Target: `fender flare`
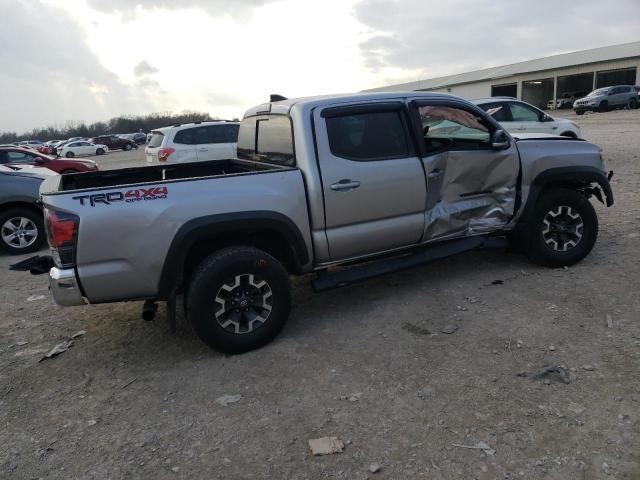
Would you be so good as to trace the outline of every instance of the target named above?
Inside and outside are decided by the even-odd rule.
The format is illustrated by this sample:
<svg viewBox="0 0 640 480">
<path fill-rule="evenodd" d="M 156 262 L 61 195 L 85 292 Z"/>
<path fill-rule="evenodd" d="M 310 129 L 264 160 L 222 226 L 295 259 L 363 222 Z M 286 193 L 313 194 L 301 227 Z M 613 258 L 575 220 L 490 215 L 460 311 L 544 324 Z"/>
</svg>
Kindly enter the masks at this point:
<svg viewBox="0 0 640 480">
<path fill-rule="evenodd" d="M 158 286 L 158 298 L 168 298 L 176 286 L 182 283 L 185 264 L 189 251 L 197 242 L 206 238 L 221 235 L 251 233 L 257 231 L 271 230 L 281 235 L 286 239 L 291 258 L 297 271 L 302 271 L 302 266 L 309 262 L 309 254 L 304 238 L 295 223 L 288 217 L 280 213 L 268 211 L 249 211 L 233 213 L 212 215 L 200 217 L 190 220 L 180 227 L 173 239 L 166 256 Z"/>
</svg>

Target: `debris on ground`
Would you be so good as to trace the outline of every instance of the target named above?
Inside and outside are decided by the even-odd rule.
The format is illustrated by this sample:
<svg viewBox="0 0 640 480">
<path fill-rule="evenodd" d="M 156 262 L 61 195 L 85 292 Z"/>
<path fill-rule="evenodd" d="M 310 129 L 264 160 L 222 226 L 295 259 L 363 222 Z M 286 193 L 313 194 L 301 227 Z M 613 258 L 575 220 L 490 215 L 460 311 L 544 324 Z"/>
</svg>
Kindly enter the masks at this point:
<svg viewBox="0 0 640 480">
<path fill-rule="evenodd" d="M 432 332 L 426 328 L 418 326 L 408 322 L 405 322 L 402 328 L 410 333 L 414 334 L 415 335 L 431 335 Z"/>
<path fill-rule="evenodd" d="M 242 396 L 241 394 L 233 395 L 232 395 L 227 394 L 217 398 L 215 401 L 218 404 L 225 407 L 232 403 L 235 403 L 241 400 Z"/>
<path fill-rule="evenodd" d="M 48 359 L 58 355 L 68 350 L 75 343 L 71 340 L 66 340 L 56 345 L 47 353 L 39 360 L 40 362 L 46 359 Z"/>
<path fill-rule="evenodd" d="M 499 279 L 495 280 L 490 283 L 493 285 L 503 285 L 504 283 L 504 281 Z"/>
<path fill-rule="evenodd" d="M 561 381 L 562 383 L 569 384 L 571 383 L 571 378 L 569 372 L 564 368 L 560 366 L 552 365 L 545 365 L 539 372 L 535 377 L 535 379 L 540 379 Z"/>
<path fill-rule="evenodd" d="M 492 448 L 486 443 L 482 441 L 481 441 L 473 445 L 452 444 L 453 446 L 461 448 L 482 450 L 485 454 L 491 456 L 495 455 L 496 451 Z"/>
<path fill-rule="evenodd" d="M 459 328 L 458 325 L 452 324 L 447 324 L 441 331 L 441 332 L 447 334 L 451 334 L 455 333 L 458 329 Z"/>
<path fill-rule="evenodd" d="M 548 348 L 549 351 L 555 351 L 556 349 L 556 347 L 552 345 L 551 344 Z"/>
<path fill-rule="evenodd" d="M 595 369 L 596 368 L 592 365 L 588 364 L 582 366 L 582 369 L 588 371 L 594 371 Z"/>
<path fill-rule="evenodd" d="M 26 302 L 31 302 L 41 300 L 46 298 L 45 295 L 30 295 L 26 300 Z"/>
<path fill-rule="evenodd" d="M 307 440 L 312 454 L 316 456 L 323 455 L 328 455 L 338 453 L 342 453 L 344 450 L 344 443 L 337 437 L 324 437 L 320 438 Z"/>
<path fill-rule="evenodd" d="M 89 426 L 93 426 L 97 424 L 97 421 L 92 419 L 92 420 L 87 421 L 87 425 Z"/>
<path fill-rule="evenodd" d="M 380 471 L 381 470 L 381 466 L 377 463 L 373 463 L 369 465 L 369 472 L 372 473 L 376 473 Z"/>
<path fill-rule="evenodd" d="M 613 329 L 614 327 L 612 316 L 610 314 L 606 314 L 607 327 L 610 329 Z"/>
<path fill-rule="evenodd" d="M 86 334 L 86 332 L 85 330 L 81 330 L 75 333 L 69 338 L 74 339 L 75 339 Z"/>
<path fill-rule="evenodd" d="M 137 379 L 137 377 L 134 377 L 126 383 L 119 388 L 123 389 L 134 383 Z"/>
<path fill-rule="evenodd" d="M 528 375 L 529 374 L 525 371 L 521 371 L 516 373 L 516 376 L 521 377 L 527 377 Z"/>
</svg>

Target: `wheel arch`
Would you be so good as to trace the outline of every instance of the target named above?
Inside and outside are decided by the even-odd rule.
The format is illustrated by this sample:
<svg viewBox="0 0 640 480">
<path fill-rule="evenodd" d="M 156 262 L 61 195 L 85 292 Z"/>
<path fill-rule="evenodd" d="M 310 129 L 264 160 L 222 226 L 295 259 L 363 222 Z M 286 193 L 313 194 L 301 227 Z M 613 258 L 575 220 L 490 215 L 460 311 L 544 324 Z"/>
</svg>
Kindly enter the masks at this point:
<svg viewBox="0 0 640 480">
<path fill-rule="evenodd" d="M 612 190 L 608 179 L 604 172 L 594 167 L 583 166 L 579 167 L 557 167 L 546 170 L 537 175 L 531 183 L 525 206 L 518 222 L 517 229 L 522 230 L 525 228 L 529 218 L 538 199 L 545 191 L 551 188 L 567 188 L 577 190 L 583 192 L 588 198 L 592 195 L 599 195 L 599 190 L 593 187 L 592 184 L 597 184 L 600 189 L 604 194 L 603 202 L 608 208 L 614 204 L 614 199 Z"/>
<path fill-rule="evenodd" d="M 276 212 L 262 211 L 252 211 L 206 216 L 193 219 L 183 225 L 174 236 L 165 259 L 158 287 L 158 298 L 168 298 L 171 292 L 182 287 L 184 281 L 201 261 L 212 252 L 231 246 L 253 246 L 265 251 L 283 263 L 289 273 L 301 273 L 303 265 L 309 262 L 309 254 L 303 236 L 293 221 L 284 215 Z"/>
<path fill-rule="evenodd" d="M 35 204 L 24 201 L 12 201 L 6 203 L 0 204 L 0 214 L 4 213 L 4 212 L 13 208 L 21 208 L 28 209 L 36 213 L 42 214 L 42 210 Z"/>
</svg>

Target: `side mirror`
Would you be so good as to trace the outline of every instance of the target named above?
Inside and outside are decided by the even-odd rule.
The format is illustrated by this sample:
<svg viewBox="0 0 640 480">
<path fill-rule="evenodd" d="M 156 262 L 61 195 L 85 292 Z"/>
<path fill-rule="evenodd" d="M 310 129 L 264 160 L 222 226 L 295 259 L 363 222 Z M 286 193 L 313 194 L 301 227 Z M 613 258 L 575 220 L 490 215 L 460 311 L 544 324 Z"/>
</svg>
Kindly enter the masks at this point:
<svg viewBox="0 0 640 480">
<path fill-rule="evenodd" d="M 510 140 L 508 136 L 504 130 L 499 129 L 494 131 L 491 139 L 491 145 L 494 150 L 499 150 L 508 148 L 510 145 Z"/>
</svg>

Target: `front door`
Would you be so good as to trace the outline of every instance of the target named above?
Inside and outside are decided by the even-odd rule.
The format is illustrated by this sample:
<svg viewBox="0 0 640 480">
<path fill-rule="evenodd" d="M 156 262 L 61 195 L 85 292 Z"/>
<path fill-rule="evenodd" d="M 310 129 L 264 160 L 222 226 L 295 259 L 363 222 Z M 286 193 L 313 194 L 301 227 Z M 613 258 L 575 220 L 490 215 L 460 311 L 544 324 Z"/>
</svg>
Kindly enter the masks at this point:
<svg viewBox="0 0 640 480">
<path fill-rule="evenodd" d="M 553 122 L 546 122 L 542 121 L 545 113 L 529 105 L 518 102 L 508 102 L 512 119 L 514 132 L 529 133 L 554 133 L 554 126 Z"/>
<path fill-rule="evenodd" d="M 514 143 L 501 150 L 493 150 L 490 138 L 494 130 L 500 127 L 475 110 L 454 100 L 420 101 L 414 103 L 413 114 L 422 127 L 424 145 L 422 160 L 427 178 L 427 200 L 425 218 L 424 241 L 488 233 L 499 230 L 510 221 L 514 213 L 520 166 L 518 153 Z"/>
<path fill-rule="evenodd" d="M 426 195 L 424 170 L 410 140 L 406 107 L 398 101 L 341 107 L 332 107 L 314 111 L 318 151 L 325 205 L 325 224 L 331 260 L 342 259 L 389 250 L 418 243 L 421 239 L 424 227 L 424 210 Z"/>
</svg>

